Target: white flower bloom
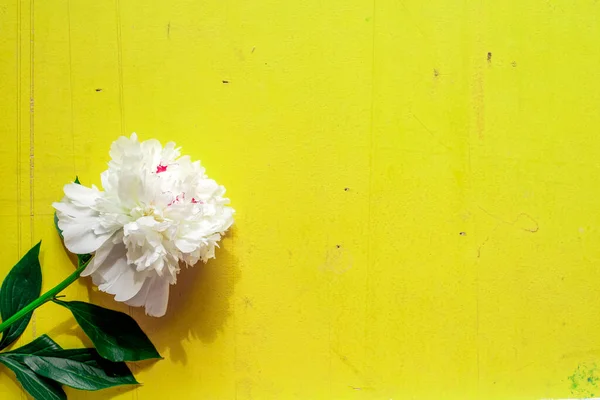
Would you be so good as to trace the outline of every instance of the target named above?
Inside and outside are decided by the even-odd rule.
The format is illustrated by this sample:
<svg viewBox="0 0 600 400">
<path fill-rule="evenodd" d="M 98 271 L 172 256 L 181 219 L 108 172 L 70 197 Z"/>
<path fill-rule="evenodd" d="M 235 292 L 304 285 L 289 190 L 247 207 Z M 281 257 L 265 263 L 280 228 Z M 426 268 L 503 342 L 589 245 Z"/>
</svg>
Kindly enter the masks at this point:
<svg viewBox="0 0 600 400">
<path fill-rule="evenodd" d="M 227 206 L 229 200 L 223 197 L 226 189 L 207 177 L 199 161 L 192 162 L 188 156 L 181 156 L 174 143 L 169 143 L 164 147 L 156 140 L 149 140 L 139 143 L 135 132 L 130 138 L 121 137 L 111 145 L 109 168 L 100 175 L 104 192 L 94 186 L 90 188 L 74 183 L 64 186 L 65 198 L 54 205 L 67 249 L 76 254 L 96 253 L 94 257 L 81 276 L 90 276 L 100 290 L 114 295 L 116 300 L 132 306 L 144 306 L 148 315 L 160 317 L 166 313 L 170 285 L 175 284 L 181 262 L 191 267 L 200 260 L 204 262 L 215 256 L 215 248 L 223 233 L 232 225 L 234 210 Z"/>
</svg>

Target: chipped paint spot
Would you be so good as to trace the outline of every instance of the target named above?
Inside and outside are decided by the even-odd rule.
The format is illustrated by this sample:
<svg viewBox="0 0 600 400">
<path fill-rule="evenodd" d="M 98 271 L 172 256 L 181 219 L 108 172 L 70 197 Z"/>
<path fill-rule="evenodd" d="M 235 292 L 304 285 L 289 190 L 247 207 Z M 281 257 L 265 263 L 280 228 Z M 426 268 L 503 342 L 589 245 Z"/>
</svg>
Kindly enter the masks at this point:
<svg viewBox="0 0 600 400">
<path fill-rule="evenodd" d="M 599 393 L 598 385 L 600 377 L 597 365 L 593 363 L 591 364 L 580 364 L 572 375 L 568 377 L 570 385 L 571 394 L 581 398 L 588 398 L 593 397 Z"/>
<path fill-rule="evenodd" d="M 324 263 L 320 267 L 321 270 L 338 274 L 341 274 L 351 269 L 353 265 L 354 261 L 353 257 L 348 250 L 343 248 L 339 243 L 331 248 L 326 252 Z"/>
</svg>

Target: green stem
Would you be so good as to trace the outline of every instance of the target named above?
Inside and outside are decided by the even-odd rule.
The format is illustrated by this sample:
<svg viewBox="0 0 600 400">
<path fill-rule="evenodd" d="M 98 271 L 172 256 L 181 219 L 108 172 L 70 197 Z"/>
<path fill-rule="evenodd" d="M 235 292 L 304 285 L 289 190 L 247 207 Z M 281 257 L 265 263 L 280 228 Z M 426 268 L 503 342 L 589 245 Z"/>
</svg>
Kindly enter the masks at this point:
<svg viewBox="0 0 600 400">
<path fill-rule="evenodd" d="M 45 303 L 51 300 L 68 286 L 78 279 L 80 275 L 90 262 L 92 258 L 81 265 L 70 275 L 63 281 L 20 310 L 12 316 L 0 324 L 0 333 L 4 331 L 14 323 Z"/>
</svg>

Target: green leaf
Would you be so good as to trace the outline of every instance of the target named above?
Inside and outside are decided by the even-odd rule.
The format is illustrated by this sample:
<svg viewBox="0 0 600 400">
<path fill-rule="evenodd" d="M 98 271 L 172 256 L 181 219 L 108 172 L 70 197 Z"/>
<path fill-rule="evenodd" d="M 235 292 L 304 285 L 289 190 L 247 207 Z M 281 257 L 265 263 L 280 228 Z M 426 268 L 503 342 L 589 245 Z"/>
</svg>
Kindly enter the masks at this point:
<svg viewBox="0 0 600 400">
<path fill-rule="evenodd" d="M 90 363 L 97 366 L 98 364 L 97 360 L 103 360 L 107 362 L 111 362 L 103 359 L 99 355 L 95 349 L 89 348 L 83 348 L 79 349 L 66 349 L 68 350 L 60 349 L 57 351 L 45 351 L 41 353 L 34 355 L 64 358 L 85 363 Z M 123 363 L 113 363 L 114 364 L 121 364 L 126 365 Z"/>
<path fill-rule="evenodd" d="M 37 354 L 38 356 L 62 358 L 80 362 L 103 370 L 108 377 L 123 377 L 129 380 L 133 379 L 133 383 L 137 383 L 126 363 L 122 362 L 112 362 L 100 356 L 95 348 L 82 348 L 81 349 L 55 350 L 47 351 Z"/>
<path fill-rule="evenodd" d="M 64 237 L 62 232 L 58 225 L 59 220 L 58 217 L 56 210 L 54 213 L 54 224 L 57 231 L 61 239 L 64 240 Z"/>
<path fill-rule="evenodd" d="M 154 346 L 138 325 L 135 320 L 125 313 L 111 310 L 87 303 L 78 301 L 67 302 L 54 299 L 56 303 L 69 309 L 73 314 L 76 320 L 86 334 L 91 340 L 102 357 L 114 362 L 125 361 L 137 361 L 161 357 Z"/>
<path fill-rule="evenodd" d="M 41 267 L 38 259 L 41 243 L 39 242 L 14 266 L 5 279 L 0 290 L 0 314 L 3 321 L 5 321 L 40 296 L 42 280 Z M 4 331 L 2 339 L 0 342 L 0 349 L 5 348 L 13 342 L 22 334 L 29 322 L 33 311 L 11 325 L 8 329 Z"/>
<path fill-rule="evenodd" d="M 118 385 L 133 384 L 137 383 L 130 370 L 124 362 L 112 362 L 101 357 L 96 350 L 92 348 L 72 349 L 64 350 L 45 334 L 32 342 L 15 350 L 0 354 L 0 362 L 8 360 L 7 363 L 21 364 L 22 368 L 29 369 L 41 376 L 64 384 L 83 390 L 96 390 Z M 62 369 L 60 373 L 54 369 L 47 369 L 47 361 Z M 60 367 L 65 361 L 57 362 L 56 359 L 71 361 L 67 369 Z M 82 382 L 89 379 L 87 383 Z M 87 376 L 91 374 L 91 378 Z"/>
<path fill-rule="evenodd" d="M 15 372 L 17 378 L 21 383 L 25 390 L 29 392 L 35 399 L 51 400 L 60 399 L 67 399 L 59 383 L 57 383 L 37 375 L 28 367 L 21 363 L 25 355 L 37 354 L 54 350 L 62 350 L 59 345 L 46 335 L 42 335 L 30 343 L 11 351 L 0 354 L 0 362 L 8 367 Z"/>
<path fill-rule="evenodd" d="M 100 357 L 95 349 L 86 348 L 74 349 L 68 349 L 66 350 L 59 347 L 57 348 L 42 349 L 31 353 L 26 353 L 24 350 L 18 351 L 17 350 L 0 354 L 0 358 L 7 356 L 18 361 L 23 362 L 26 357 L 31 355 L 64 358 L 87 363 L 92 363 L 97 366 L 97 359 L 106 361 L 106 362 L 114 364 L 125 364 L 123 363 L 113 363 Z"/>
<path fill-rule="evenodd" d="M 108 361 L 102 359 L 91 349 L 83 349 L 79 350 L 69 350 L 57 351 L 55 355 L 73 357 L 67 358 L 49 356 L 33 355 L 24 357 L 23 362 L 37 374 L 65 385 L 76 389 L 92 391 L 103 389 L 115 386 L 131 384 L 137 384 L 137 382 L 127 367 L 124 363 L 119 363 L 118 367 Z M 78 357 L 83 357 L 83 362 L 73 358 Z"/>
<path fill-rule="evenodd" d="M 4 354 L 26 354 L 28 355 L 41 353 L 54 350 L 62 350 L 62 348 L 48 336 L 44 334 L 33 341 L 19 348 L 3 353 Z"/>
<path fill-rule="evenodd" d="M 27 366 L 10 357 L 6 357 L 3 353 L 1 358 L 0 356 L 0 362 L 6 366 L 14 372 L 18 381 L 19 381 L 24 389 L 36 400 L 66 400 L 67 398 L 65 393 L 59 384 L 43 377 L 39 376 Z"/>
</svg>

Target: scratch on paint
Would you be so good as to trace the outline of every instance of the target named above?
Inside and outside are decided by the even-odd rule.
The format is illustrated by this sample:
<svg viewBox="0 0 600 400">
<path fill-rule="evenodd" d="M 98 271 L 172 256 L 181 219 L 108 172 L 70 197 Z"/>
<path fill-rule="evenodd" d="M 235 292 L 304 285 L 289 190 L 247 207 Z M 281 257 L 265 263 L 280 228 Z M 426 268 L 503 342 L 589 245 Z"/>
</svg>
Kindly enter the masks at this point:
<svg viewBox="0 0 600 400">
<path fill-rule="evenodd" d="M 490 239 L 490 236 L 487 236 L 485 240 L 478 246 L 477 253 L 477 258 L 479 258 L 481 257 L 481 253 L 482 249 L 487 243 Z M 494 228 L 494 232 L 496 230 L 497 226 Z"/>
<path fill-rule="evenodd" d="M 539 225 L 537 221 L 528 214 L 523 212 L 517 215 L 515 219 L 511 221 L 510 220 L 506 220 L 498 216 L 491 213 L 480 206 L 477 207 L 483 211 L 483 212 L 494 219 L 498 221 L 490 233 L 477 248 L 477 258 L 481 257 L 482 250 L 486 245 L 490 239 L 495 233 L 499 227 L 503 224 L 509 225 L 527 232 L 534 233 L 539 232 Z M 530 223 L 520 222 L 525 221 Z"/>
<path fill-rule="evenodd" d="M 344 364 L 356 375 L 360 377 L 362 374 L 360 370 L 349 361 L 347 357 L 334 348 L 331 348 L 332 352 L 338 357 L 340 361 Z"/>
<path fill-rule="evenodd" d="M 474 72 L 473 78 L 471 98 L 474 118 L 473 125 L 478 138 L 481 140 L 484 138 L 485 128 L 485 89 L 484 85 L 485 81 L 485 72 L 483 66 L 478 66 Z M 487 52 L 487 59 L 488 67 L 491 63 L 491 52 Z"/>
<path fill-rule="evenodd" d="M 411 114 L 416 121 L 424 128 L 433 139 L 437 141 L 437 143 L 444 147 L 448 150 L 452 150 L 452 148 L 441 141 L 437 135 L 430 129 L 413 113 L 411 113 Z"/>
<path fill-rule="evenodd" d="M 343 364 L 347 366 L 357 377 L 364 381 L 365 385 L 358 386 L 350 385 L 348 387 L 356 391 L 362 391 L 360 390 L 369 391 L 376 391 L 376 388 L 373 386 L 356 366 L 347 359 L 349 358 L 340 352 L 340 351 L 333 347 L 330 347 L 331 352 L 333 352 Z"/>
<path fill-rule="evenodd" d="M 30 35 L 30 139 L 29 145 L 30 147 L 29 161 L 30 167 L 30 234 L 30 242 L 31 244 L 35 243 L 35 234 L 34 230 L 35 220 L 35 182 L 34 178 L 35 166 L 35 120 L 34 116 L 35 106 L 35 92 L 34 88 L 35 78 L 35 28 L 34 24 L 35 20 L 34 15 L 34 2 L 31 0 L 30 23 L 31 28 Z M 37 336 L 37 316 L 34 312 L 31 322 L 33 338 Z"/>
<path fill-rule="evenodd" d="M 537 221 L 532 217 L 528 214 L 524 212 L 519 213 L 516 218 L 512 221 L 505 220 L 500 217 L 493 214 L 488 211 L 480 206 L 478 208 L 491 217 L 505 224 L 511 225 L 523 230 L 531 233 L 535 233 L 539 231 L 539 225 Z M 518 221 L 519 222 L 523 220 L 525 220 L 532 223 L 532 225 L 526 224 L 522 226 L 521 224 L 517 225 Z"/>
</svg>

